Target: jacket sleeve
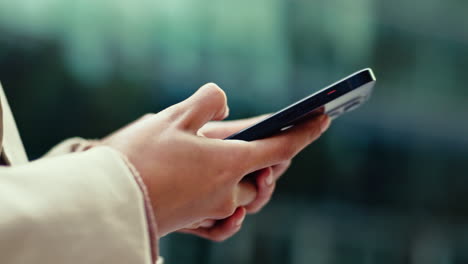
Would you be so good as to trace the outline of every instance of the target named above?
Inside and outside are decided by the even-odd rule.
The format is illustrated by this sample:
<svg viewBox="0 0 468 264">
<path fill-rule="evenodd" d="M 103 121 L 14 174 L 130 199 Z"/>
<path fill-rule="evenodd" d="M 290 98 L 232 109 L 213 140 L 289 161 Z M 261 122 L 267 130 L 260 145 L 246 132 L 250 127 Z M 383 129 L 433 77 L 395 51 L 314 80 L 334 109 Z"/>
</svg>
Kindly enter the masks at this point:
<svg viewBox="0 0 468 264">
<path fill-rule="evenodd" d="M 48 158 L 70 153 L 75 152 L 79 152 L 87 149 L 94 146 L 95 145 L 97 141 L 93 140 L 89 140 L 78 137 L 74 137 L 65 140 L 55 146 L 42 157 L 44 158 Z"/>
<path fill-rule="evenodd" d="M 134 177 L 132 170 L 118 152 L 108 147 L 96 147 L 88 151 L 37 160 L 28 164 L 15 167 L 0 167 L 0 263 L 5 264 L 34 263 L 87 263 L 91 264 L 98 263 L 152 263 L 151 253 L 156 246 L 150 244 L 150 235 L 145 206 L 145 197 Z"/>
</svg>

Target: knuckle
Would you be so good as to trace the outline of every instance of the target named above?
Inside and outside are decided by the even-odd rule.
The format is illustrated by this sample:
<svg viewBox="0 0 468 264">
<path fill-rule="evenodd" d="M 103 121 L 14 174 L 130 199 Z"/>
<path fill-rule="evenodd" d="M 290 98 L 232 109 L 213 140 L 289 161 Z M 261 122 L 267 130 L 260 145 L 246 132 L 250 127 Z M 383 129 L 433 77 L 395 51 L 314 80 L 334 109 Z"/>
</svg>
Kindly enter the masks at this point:
<svg viewBox="0 0 468 264">
<path fill-rule="evenodd" d="M 225 241 L 228 237 L 227 235 L 223 234 L 215 234 L 217 235 L 213 235 L 211 239 L 215 242 L 221 242 Z"/>
<path fill-rule="evenodd" d="M 232 215 L 235 211 L 237 207 L 235 200 L 236 199 L 232 196 L 230 196 L 230 197 L 224 200 L 219 206 L 216 210 L 215 215 L 215 217 L 222 219 L 226 218 Z"/>
<path fill-rule="evenodd" d="M 290 167 L 291 163 L 292 165 L 292 161 L 293 160 L 289 159 L 284 161 L 280 164 L 278 165 L 281 167 L 286 168 Z"/>
<path fill-rule="evenodd" d="M 211 82 L 204 85 L 203 86 L 204 89 L 208 89 L 209 91 L 213 93 L 221 96 L 224 95 L 224 91 L 216 84 L 212 82 Z"/>
<path fill-rule="evenodd" d="M 249 213 L 254 214 L 258 213 L 261 209 L 261 206 L 254 206 L 256 207 L 252 207 L 249 211 Z"/>
<path fill-rule="evenodd" d="M 152 118 L 152 117 L 155 115 L 151 113 L 148 113 L 144 114 L 141 118 L 140 116 L 140 120 L 144 120 Z"/>
<path fill-rule="evenodd" d="M 215 103 L 224 105 L 227 101 L 227 97 L 225 93 L 217 84 L 213 83 L 206 83 L 202 88 L 207 90 L 207 92 L 209 92 L 213 99 L 214 104 Z"/>
<path fill-rule="evenodd" d="M 261 207 L 259 202 L 258 201 L 254 201 L 254 202 L 246 207 L 246 212 L 250 214 L 254 214 L 258 212 L 259 211 Z"/>
</svg>

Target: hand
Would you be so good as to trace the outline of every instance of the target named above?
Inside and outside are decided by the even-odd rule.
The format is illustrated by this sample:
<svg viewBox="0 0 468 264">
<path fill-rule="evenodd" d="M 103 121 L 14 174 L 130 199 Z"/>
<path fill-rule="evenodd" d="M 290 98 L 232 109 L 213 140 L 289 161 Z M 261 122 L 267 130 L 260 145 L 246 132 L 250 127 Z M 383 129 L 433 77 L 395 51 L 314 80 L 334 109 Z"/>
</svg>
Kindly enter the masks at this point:
<svg viewBox="0 0 468 264">
<path fill-rule="evenodd" d="M 284 173 L 289 167 L 291 163 L 290 159 L 267 168 L 262 169 L 249 175 L 249 178 L 256 183 L 257 191 L 258 192 L 255 201 L 246 206 L 247 213 L 256 213 L 262 209 L 268 202 L 270 200 L 275 188 L 276 182 Z M 198 134 L 205 137 L 219 139 L 223 139 L 270 116 L 267 114 L 250 118 L 231 121 L 213 121 L 208 123 L 199 130 Z M 203 224 L 198 224 L 204 227 L 209 227 L 209 221 L 207 221 Z M 325 130 L 329 127 L 329 122 L 326 126 Z"/>
<path fill-rule="evenodd" d="M 118 150 L 125 154 L 139 172 L 148 190 L 155 212 L 158 228 L 158 235 L 162 236 L 166 234 L 208 219 L 217 220 L 232 217 L 238 220 L 245 214 L 242 207 L 247 206 L 256 199 L 256 187 L 247 181 L 241 181 L 245 175 L 289 160 L 307 145 L 319 136 L 328 124 L 328 119 L 323 116 L 297 126 L 276 136 L 252 142 L 214 139 L 198 136 L 199 129 L 211 120 L 222 120 L 228 115 L 228 109 L 224 92 L 213 83 L 204 86 L 188 99 L 157 114 L 148 115 L 120 130 L 104 139 L 102 143 Z"/>
<path fill-rule="evenodd" d="M 276 182 L 280 177 L 290 167 L 291 161 L 290 159 L 279 164 L 266 168 L 260 170 L 250 174 L 244 180 L 248 179 L 255 183 L 257 188 L 257 195 L 255 200 L 247 206 L 240 208 L 231 216 L 225 219 L 217 220 L 209 219 L 199 223 L 193 224 L 177 232 L 192 234 L 215 241 L 222 241 L 232 236 L 238 232 L 245 217 L 246 213 L 257 213 L 268 203 L 271 198 L 275 188 Z M 232 121 L 217 121 L 209 122 L 198 131 L 198 135 L 211 138 L 223 139 L 268 117 L 268 115 L 263 115 L 256 117 Z"/>
<path fill-rule="evenodd" d="M 245 207 L 239 207 L 234 214 L 224 219 L 218 220 L 208 219 L 191 225 L 178 231 L 178 232 L 192 234 L 215 241 L 223 241 L 237 233 L 240 229 L 244 219 L 249 210 L 253 213 L 259 211 L 270 199 L 275 187 L 273 167 L 268 167 L 268 168 L 260 170 L 249 175 L 248 177 L 255 181 L 257 185 L 257 197 L 253 202 Z M 267 184 L 265 180 L 265 179 L 272 175 L 271 183 Z M 252 208 L 248 210 L 245 208 Z M 277 177 L 279 177 L 279 173 Z"/>
</svg>

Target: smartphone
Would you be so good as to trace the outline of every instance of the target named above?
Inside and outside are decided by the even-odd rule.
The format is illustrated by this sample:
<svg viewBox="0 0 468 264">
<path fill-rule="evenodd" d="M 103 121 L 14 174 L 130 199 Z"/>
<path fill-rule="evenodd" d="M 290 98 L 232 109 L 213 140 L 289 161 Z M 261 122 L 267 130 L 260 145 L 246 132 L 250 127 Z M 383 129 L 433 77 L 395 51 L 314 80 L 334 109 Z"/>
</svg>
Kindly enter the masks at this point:
<svg viewBox="0 0 468 264">
<path fill-rule="evenodd" d="M 228 140 L 238 140 L 251 141 L 268 137 L 292 127 L 300 122 L 313 117 L 314 115 L 327 114 L 332 120 L 345 113 L 354 110 L 370 98 L 376 79 L 372 70 L 368 68 L 357 72 L 287 107 L 279 111 L 259 122 L 232 135 L 226 138 Z"/>
</svg>

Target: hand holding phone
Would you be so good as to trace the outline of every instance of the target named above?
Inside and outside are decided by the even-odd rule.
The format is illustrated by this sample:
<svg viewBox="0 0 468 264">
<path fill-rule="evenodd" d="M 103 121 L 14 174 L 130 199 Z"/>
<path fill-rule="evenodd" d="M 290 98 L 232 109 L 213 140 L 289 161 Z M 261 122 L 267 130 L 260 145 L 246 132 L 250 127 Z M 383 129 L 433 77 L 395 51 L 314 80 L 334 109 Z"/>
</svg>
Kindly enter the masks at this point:
<svg viewBox="0 0 468 264">
<path fill-rule="evenodd" d="M 376 81 L 375 75 L 369 67 L 357 72 L 317 92 L 279 111 L 259 122 L 228 137 L 225 139 L 231 139 L 249 141 L 265 138 L 287 129 L 314 115 L 323 114 L 327 114 L 331 119 L 335 119 L 342 114 L 353 110 L 369 99 Z"/>
</svg>

